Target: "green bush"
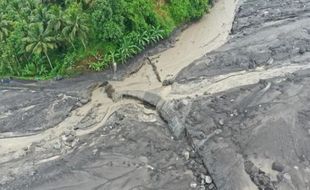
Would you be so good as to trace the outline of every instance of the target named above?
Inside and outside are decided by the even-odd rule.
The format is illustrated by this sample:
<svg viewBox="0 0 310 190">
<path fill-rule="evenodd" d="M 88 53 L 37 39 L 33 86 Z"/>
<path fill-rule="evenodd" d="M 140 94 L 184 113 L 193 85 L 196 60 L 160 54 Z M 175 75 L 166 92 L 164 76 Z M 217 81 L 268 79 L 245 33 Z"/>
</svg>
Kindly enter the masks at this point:
<svg viewBox="0 0 310 190">
<path fill-rule="evenodd" d="M 209 0 L 190 0 L 191 6 L 190 12 L 191 18 L 192 19 L 196 20 L 197 19 L 201 18 L 204 14 L 207 10 L 208 12 L 209 4 Z"/>
<path fill-rule="evenodd" d="M 207 10 L 209 5 L 209 1 L 207 0 L 170 0 L 168 1 L 169 5 L 169 10 L 171 14 L 172 17 L 177 24 L 179 24 L 185 21 L 188 21 L 198 19 L 203 16 L 203 15 Z"/>
<path fill-rule="evenodd" d="M 172 17 L 177 24 L 179 24 L 184 21 L 188 21 L 190 18 L 190 10 L 191 5 L 189 1 L 190 0 L 169 0 L 169 10 L 170 12 Z"/>
</svg>

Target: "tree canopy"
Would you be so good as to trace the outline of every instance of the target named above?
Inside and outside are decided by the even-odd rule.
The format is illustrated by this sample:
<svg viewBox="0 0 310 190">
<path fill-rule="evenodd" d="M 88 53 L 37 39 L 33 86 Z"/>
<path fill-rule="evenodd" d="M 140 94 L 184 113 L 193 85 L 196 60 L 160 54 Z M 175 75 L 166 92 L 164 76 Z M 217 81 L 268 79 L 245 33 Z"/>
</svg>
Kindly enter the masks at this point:
<svg viewBox="0 0 310 190">
<path fill-rule="evenodd" d="M 113 62 L 120 63 L 125 63 L 127 60 L 140 52 L 148 46 L 157 42 L 166 37 L 178 26 L 183 23 L 200 18 L 208 8 L 209 5 L 208 0 L 26 0 L 22 1 L 18 0 L 0 0 L 0 76 L 37 77 L 49 78 L 58 75 L 65 75 L 78 72 L 78 67 L 82 66 L 86 69 L 92 69 L 96 71 L 100 71 Z"/>
</svg>

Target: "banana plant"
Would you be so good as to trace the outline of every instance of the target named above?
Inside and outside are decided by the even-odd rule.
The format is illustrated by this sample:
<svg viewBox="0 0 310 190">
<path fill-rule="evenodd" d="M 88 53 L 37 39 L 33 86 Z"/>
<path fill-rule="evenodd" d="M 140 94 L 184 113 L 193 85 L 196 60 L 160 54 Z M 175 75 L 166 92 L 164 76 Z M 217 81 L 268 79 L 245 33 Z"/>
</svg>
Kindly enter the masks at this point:
<svg viewBox="0 0 310 190">
<path fill-rule="evenodd" d="M 154 43 L 158 42 L 159 40 L 163 39 L 163 33 L 165 32 L 158 27 L 154 27 L 154 25 L 149 31 L 150 40 Z"/>
<path fill-rule="evenodd" d="M 119 51 L 122 63 L 125 63 L 125 60 L 132 57 L 132 56 L 136 54 L 140 51 L 141 51 L 141 47 L 140 49 L 137 45 L 134 45 L 130 39 L 126 38 L 124 38 L 120 47 Z"/>
</svg>

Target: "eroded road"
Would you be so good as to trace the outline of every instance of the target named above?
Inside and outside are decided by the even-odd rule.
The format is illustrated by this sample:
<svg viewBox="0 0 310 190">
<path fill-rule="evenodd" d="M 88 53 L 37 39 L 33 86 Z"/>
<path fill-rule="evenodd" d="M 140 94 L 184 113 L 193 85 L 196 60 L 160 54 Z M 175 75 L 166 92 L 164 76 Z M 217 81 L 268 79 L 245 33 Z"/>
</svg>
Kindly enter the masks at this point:
<svg viewBox="0 0 310 190">
<path fill-rule="evenodd" d="M 38 83 L 15 81 L 0 85 L 0 189 L 96 189 L 119 190 L 170 189 L 267 190 L 310 190 L 310 10 L 310 0 L 245 0 L 238 3 L 228 0 L 219 0 L 209 15 L 181 33 L 172 48 L 150 57 L 152 64 L 142 62 L 135 68 L 136 72 L 129 75 L 123 74 L 128 68 L 120 70 L 123 80 L 112 81 L 112 75 L 108 72 L 60 81 L 51 81 Z M 157 78 L 162 78 L 164 85 Z"/>
</svg>

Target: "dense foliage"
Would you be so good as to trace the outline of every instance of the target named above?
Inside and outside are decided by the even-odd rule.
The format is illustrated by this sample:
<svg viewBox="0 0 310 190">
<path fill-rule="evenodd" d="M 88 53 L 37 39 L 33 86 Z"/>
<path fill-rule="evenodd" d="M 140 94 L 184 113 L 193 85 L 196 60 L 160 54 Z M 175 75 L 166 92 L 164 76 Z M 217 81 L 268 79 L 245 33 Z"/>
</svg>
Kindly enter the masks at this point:
<svg viewBox="0 0 310 190">
<path fill-rule="evenodd" d="M 130 58 L 143 50 L 147 46 L 160 40 L 166 37 L 180 24 L 191 20 L 200 18 L 208 8 L 208 0 L 21 0 L 0 0 L 0 76 L 39 77 L 50 77 L 58 75 L 65 75 L 82 69 L 89 68 L 98 71 L 103 69 L 112 62 L 120 63 L 124 63 Z"/>
</svg>

